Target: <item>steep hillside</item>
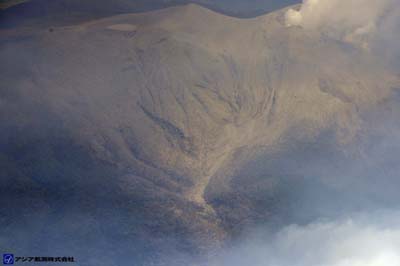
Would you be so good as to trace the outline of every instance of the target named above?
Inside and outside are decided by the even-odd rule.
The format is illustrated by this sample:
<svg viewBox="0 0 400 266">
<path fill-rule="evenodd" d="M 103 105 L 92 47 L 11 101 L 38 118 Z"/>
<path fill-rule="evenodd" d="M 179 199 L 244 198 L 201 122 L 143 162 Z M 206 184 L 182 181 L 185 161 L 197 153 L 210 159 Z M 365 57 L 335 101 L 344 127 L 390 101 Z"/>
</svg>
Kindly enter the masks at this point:
<svg viewBox="0 0 400 266">
<path fill-rule="evenodd" d="M 273 193 L 277 182 L 288 177 L 289 186 L 304 185 L 301 181 L 291 182 L 291 174 L 276 166 L 291 154 L 297 159 L 310 152 L 309 143 L 327 144 L 327 154 L 337 149 L 342 157 L 355 150 L 366 124 L 363 115 L 386 103 L 398 85 L 398 77 L 383 67 L 383 63 L 369 52 L 352 44 L 331 39 L 324 33 L 286 26 L 283 20 L 284 10 L 252 19 L 240 19 L 224 16 L 195 5 L 186 5 L 147 13 L 122 15 L 73 26 L 36 31 L 1 31 L 0 59 L 9 63 L 0 65 L 1 166 L 1 201 L 12 207 L 12 215 L 2 216 L 0 229 L 6 236 L 11 232 L 20 232 L 11 241 L 7 236 L 0 243 L 18 251 L 34 250 L 44 252 L 51 247 L 61 251 L 67 246 L 77 254 L 85 254 L 73 246 L 83 244 L 98 247 L 91 254 L 108 249 L 97 259 L 108 261 L 108 265 L 118 265 L 124 256 L 155 263 L 165 254 L 184 251 L 210 252 L 242 228 L 242 224 L 262 221 L 282 223 L 274 213 L 281 213 L 286 201 L 291 201 L 292 192 Z M 255 195 L 255 191 L 261 194 L 268 192 L 267 204 Z M 107 260 L 109 253 L 122 258 L 115 261 Z M 259 181 L 269 169 L 272 175 Z M 45 241 L 45 246 L 37 247 L 36 241 Z M 249 168 L 258 170 L 260 174 L 250 174 Z M 90 265 L 97 263 L 81 256 Z M 307 158 L 314 160 L 319 157 L 314 155 Z"/>
</svg>

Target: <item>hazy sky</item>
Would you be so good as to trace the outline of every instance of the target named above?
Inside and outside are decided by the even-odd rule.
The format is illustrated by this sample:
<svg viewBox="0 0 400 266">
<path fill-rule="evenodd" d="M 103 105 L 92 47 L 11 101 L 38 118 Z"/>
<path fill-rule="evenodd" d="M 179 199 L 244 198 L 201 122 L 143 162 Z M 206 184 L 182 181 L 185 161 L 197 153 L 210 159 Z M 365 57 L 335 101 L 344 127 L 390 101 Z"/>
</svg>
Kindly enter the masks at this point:
<svg viewBox="0 0 400 266">
<path fill-rule="evenodd" d="M 270 11 L 274 10 L 294 4 L 302 2 L 299 0 L 190 0 L 187 2 L 193 2 L 209 4 L 219 7 L 224 10 L 237 12 L 238 13 L 246 13 L 251 12 L 250 13 L 259 11 L 260 12 Z"/>
<path fill-rule="evenodd" d="M 252 17 L 260 15 L 294 4 L 301 2 L 300 0 L 112 0 L 30 0 L 21 4 L 15 5 L 5 11 L 0 11 L 0 28 L 5 27 L 41 25 L 47 26 L 49 24 L 58 25 L 73 24 L 88 20 L 115 15 L 115 14 L 141 12 L 168 7 L 168 6 L 192 3 L 203 5 L 218 12 L 233 16 L 242 17 Z M 11 0 L 6 3 L 19 2 L 19 0 Z"/>
</svg>

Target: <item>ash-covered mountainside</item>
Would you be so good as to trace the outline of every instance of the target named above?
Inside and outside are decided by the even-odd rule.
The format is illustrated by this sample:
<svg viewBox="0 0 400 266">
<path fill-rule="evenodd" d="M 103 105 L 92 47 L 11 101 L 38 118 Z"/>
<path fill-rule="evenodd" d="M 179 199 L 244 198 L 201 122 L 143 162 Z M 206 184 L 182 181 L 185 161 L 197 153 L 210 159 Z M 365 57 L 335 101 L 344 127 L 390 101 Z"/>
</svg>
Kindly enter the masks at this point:
<svg viewBox="0 0 400 266">
<path fill-rule="evenodd" d="M 396 204 L 398 199 L 392 181 L 397 172 L 392 169 L 374 189 L 364 190 L 360 178 L 367 170 L 371 181 L 393 161 L 372 165 L 367 163 L 371 156 L 379 156 L 380 150 L 369 141 L 387 134 L 387 123 L 396 128 L 395 118 L 398 113 L 398 77 L 385 68 L 383 62 L 367 50 L 354 44 L 333 39 L 319 31 L 285 26 L 283 10 L 252 19 L 240 19 L 224 16 L 195 5 L 188 5 L 147 13 L 122 15 L 69 27 L 56 27 L 47 31 L 0 31 L 0 104 L 0 186 L 1 192 L 0 245 L 3 249 L 27 254 L 72 253 L 85 265 L 121 265 L 133 260 L 139 265 L 181 265 L 185 254 L 207 253 L 216 250 L 248 225 L 266 223 L 276 226 L 293 222 L 305 222 L 315 216 L 336 214 L 345 209 L 362 209 L 365 204 Z M 340 204 L 334 207 L 322 204 L 332 198 L 340 198 Z M 316 199 L 323 207 L 308 211 Z M 318 193 L 306 193 L 310 187 L 318 188 Z M 174 259 L 165 263 L 164 255 Z M 400 150 L 392 146 L 393 155 Z"/>
</svg>

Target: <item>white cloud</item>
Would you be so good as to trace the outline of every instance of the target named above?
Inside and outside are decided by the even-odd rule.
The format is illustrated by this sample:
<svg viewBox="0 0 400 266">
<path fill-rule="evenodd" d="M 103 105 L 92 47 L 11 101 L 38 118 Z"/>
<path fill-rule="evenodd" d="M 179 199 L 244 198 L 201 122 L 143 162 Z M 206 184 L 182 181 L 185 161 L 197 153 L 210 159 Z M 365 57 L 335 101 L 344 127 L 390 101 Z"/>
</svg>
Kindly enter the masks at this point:
<svg viewBox="0 0 400 266">
<path fill-rule="evenodd" d="M 289 9 L 286 13 L 285 15 L 286 25 L 289 26 L 297 26 L 301 25 L 303 17 L 302 16 L 301 12 L 297 11 L 293 9 Z"/>
<path fill-rule="evenodd" d="M 246 241 L 236 248 L 226 253 L 219 265 L 237 266 L 241 265 L 264 266 L 400 266 L 400 215 L 396 213 L 376 213 L 351 218 L 346 220 L 329 222 L 319 222 L 304 226 L 289 226 L 273 236 L 264 238 L 260 237 Z"/>
<path fill-rule="evenodd" d="M 285 15 L 287 26 L 300 26 L 309 30 L 324 30 L 346 41 L 355 42 L 365 42 L 368 37 L 376 32 L 385 14 L 391 10 L 400 8 L 400 0 L 304 0 L 299 10 L 289 9 Z"/>
</svg>

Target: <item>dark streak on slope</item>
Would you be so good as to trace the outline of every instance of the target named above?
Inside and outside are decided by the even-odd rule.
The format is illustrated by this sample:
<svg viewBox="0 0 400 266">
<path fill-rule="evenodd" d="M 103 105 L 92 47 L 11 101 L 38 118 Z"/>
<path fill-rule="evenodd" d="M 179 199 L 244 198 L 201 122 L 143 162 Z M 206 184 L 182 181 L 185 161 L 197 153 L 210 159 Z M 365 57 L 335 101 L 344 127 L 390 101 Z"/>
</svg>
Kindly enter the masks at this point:
<svg viewBox="0 0 400 266">
<path fill-rule="evenodd" d="M 154 114 L 149 111 L 142 105 L 138 104 L 145 114 L 166 133 L 166 137 L 169 142 L 172 146 L 176 146 L 176 143 L 182 151 L 191 156 L 196 156 L 194 146 L 189 137 L 185 136 L 184 132 L 176 126 L 170 122 Z"/>
</svg>

